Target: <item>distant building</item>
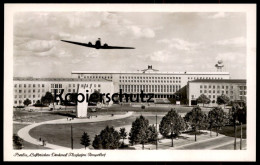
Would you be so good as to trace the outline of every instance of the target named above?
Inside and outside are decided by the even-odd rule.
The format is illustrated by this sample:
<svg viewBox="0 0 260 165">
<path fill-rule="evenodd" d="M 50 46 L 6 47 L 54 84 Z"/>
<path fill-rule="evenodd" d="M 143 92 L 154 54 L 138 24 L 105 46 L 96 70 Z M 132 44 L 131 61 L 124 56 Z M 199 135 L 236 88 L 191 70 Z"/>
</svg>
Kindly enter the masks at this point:
<svg viewBox="0 0 260 165">
<path fill-rule="evenodd" d="M 78 87 L 79 84 L 81 87 L 86 86 L 86 87 L 92 89 L 89 91 L 89 95 L 95 91 L 95 90 L 100 92 L 103 93 L 114 93 L 114 85 L 112 81 L 111 80 L 99 79 L 86 79 L 64 78 L 31 78 L 33 77 L 26 78 L 14 77 L 13 80 L 14 104 L 14 106 L 23 105 L 23 101 L 27 99 L 27 98 L 31 100 L 32 104 L 35 104 L 37 100 L 41 100 L 41 97 L 44 96 L 47 91 L 51 92 L 53 95 L 55 88 L 59 94 L 63 88 L 64 91 L 62 97 L 65 98 L 66 93 L 77 93 Z"/>
<path fill-rule="evenodd" d="M 113 81 L 115 88 L 115 92 L 119 92 L 119 89 L 122 89 L 123 93 L 129 93 L 135 94 L 140 93 L 142 89 L 146 93 L 154 93 L 156 98 L 168 98 L 183 87 L 187 85 L 188 81 L 200 79 L 218 80 L 221 79 L 230 79 L 230 75 L 229 72 L 170 72 L 159 72 L 159 70 L 153 69 L 152 65 L 148 65 L 148 68 L 140 71 L 132 72 L 109 72 L 103 71 L 105 72 L 89 71 L 72 71 L 72 75 L 74 75 L 74 78 L 83 79 L 105 79 Z"/>
<path fill-rule="evenodd" d="M 202 80 L 198 79 L 198 80 L 189 81 L 187 87 L 187 95 L 189 102 L 189 106 L 196 104 L 196 99 L 202 94 L 206 95 L 211 101 L 211 105 L 216 105 L 217 97 L 223 94 L 227 95 L 230 99 L 231 101 L 240 100 L 246 100 L 247 91 L 246 80 L 244 79 L 239 79 L 213 80 L 205 79 L 207 80 Z"/>
<path fill-rule="evenodd" d="M 102 93 L 118 93 L 121 88 L 123 93 L 132 94 L 134 95 L 140 93 L 142 89 L 144 93 L 155 93 L 154 98 L 169 98 L 173 96 L 176 92 L 183 91 L 182 88 L 186 86 L 189 81 L 198 80 L 213 80 L 211 81 L 230 79 L 230 75 L 229 72 L 160 72 L 157 70 L 152 68 L 152 65 L 149 65 L 148 68 L 140 71 L 132 72 L 113 72 L 77 71 L 72 71 L 73 78 L 34 78 L 30 77 L 28 78 L 14 77 L 14 89 L 13 87 L 14 95 L 14 106 L 23 105 L 23 101 L 28 98 L 32 101 L 32 104 L 35 104 L 38 99 L 39 101 L 43 95 L 48 91 L 54 94 L 54 90 L 57 89 L 59 93 L 64 88 L 63 98 L 66 93 L 77 93 L 77 84 L 82 86 L 85 84 L 92 87 L 93 91 L 90 91 L 91 94 L 95 90 L 99 91 Z"/>
</svg>

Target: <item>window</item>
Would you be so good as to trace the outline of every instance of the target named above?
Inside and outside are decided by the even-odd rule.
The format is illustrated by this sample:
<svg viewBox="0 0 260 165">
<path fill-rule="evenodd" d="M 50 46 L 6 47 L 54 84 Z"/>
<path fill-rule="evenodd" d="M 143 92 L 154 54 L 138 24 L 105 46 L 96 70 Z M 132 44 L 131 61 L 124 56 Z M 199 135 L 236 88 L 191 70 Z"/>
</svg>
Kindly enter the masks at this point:
<svg viewBox="0 0 260 165">
<path fill-rule="evenodd" d="M 44 87 L 44 84 L 42 84 L 42 87 Z"/>
<path fill-rule="evenodd" d="M 40 87 L 40 84 L 38 84 L 38 87 Z"/>
<path fill-rule="evenodd" d="M 35 87 L 35 84 L 33 84 L 33 87 Z"/>
<path fill-rule="evenodd" d="M 204 84 L 204 88 L 207 88 L 206 84 L 205 86 Z"/>
<path fill-rule="evenodd" d="M 202 90 L 200 90 L 200 93 L 202 93 Z"/>
<path fill-rule="evenodd" d="M 19 87 L 22 87 L 22 84 L 19 84 Z"/>
<path fill-rule="evenodd" d="M 25 89 L 26 88 L 26 84 L 24 84 Z"/>
<path fill-rule="evenodd" d="M 14 87 L 17 87 L 17 84 L 15 84 Z"/>
</svg>

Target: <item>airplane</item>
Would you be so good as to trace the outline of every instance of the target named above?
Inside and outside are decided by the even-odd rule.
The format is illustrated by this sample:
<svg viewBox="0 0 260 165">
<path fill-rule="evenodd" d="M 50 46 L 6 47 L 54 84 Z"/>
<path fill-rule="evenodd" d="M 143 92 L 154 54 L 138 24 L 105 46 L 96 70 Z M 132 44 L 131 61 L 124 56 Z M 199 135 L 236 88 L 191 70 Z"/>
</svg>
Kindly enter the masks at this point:
<svg viewBox="0 0 260 165">
<path fill-rule="evenodd" d="M 92 48 L 99 49 L 136 49 L 132 47 L 127 47 L 113 46 L 109 46 L 109 45 L 105 43 L 104 45 L 101 45 L 101 41 L 99 37 L 95 44 L 94 46 L 91 42 L 87 43 L 74 42 L 74 41 L 61 40 L 61 41 L 69 43 L 78 45 Z"/>
</svg>

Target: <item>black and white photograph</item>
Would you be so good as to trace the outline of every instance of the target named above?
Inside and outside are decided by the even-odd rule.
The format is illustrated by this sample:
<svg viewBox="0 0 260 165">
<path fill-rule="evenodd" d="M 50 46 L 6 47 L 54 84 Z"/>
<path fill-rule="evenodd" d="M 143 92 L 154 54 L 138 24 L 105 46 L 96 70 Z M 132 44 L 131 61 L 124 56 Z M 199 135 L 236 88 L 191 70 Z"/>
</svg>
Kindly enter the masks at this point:
<svg viewBox="0 0 260 165">
<path fill-rule="evenodd" d="M 5 70 L 4 87 L 4 141 L 5 159 L 10 161 L 23 160 L 46 160 L 101 161 L 105 160 L 124 161 L 153 160 L 157 161 L 202 160 L 216 161 L 220 160 L 255 161 L 256 130 L 255 126 L 256 112 L 256 69 L 256 5 L 250 4 L 240 5 L 134 5 L 112 4 L 108 5 L 94 4 L 26 4 L 6 4 L 5 9 L 5 39 L 4 66 Z"/>
</svg>

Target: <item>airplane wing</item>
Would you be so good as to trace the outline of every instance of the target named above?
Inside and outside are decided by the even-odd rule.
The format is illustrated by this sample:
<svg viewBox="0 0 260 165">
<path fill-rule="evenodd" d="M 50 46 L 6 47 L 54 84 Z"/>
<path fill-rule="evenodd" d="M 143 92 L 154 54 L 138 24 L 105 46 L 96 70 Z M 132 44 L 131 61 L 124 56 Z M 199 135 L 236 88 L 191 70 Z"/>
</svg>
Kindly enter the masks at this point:
<svg viewBox="0 0 260 165">
<path fill-rule="evenodd" d="M 126 47 L 112 46 L 101 46 L 100 49 L 136 49 L 132 47 Z"/>
<path fill-rule="evenodd" d="M 69 43 L 78 45 L 88 47 L 95 48 L 95 45 L 83 43 L 70 41 L 65 40 L 61 40 L 61 41 Z"/>
<path fill-rule="evenodd" d="M 99 49 L 136 49 L 132 47 L 126 47 L 112 46 L 105 45 L 104 47 L 104 45 L 97 48 Z M 87 47 L 96 48 L 98 47 L 95 46 L 95 45 L 83 43 L 71 41 L 63 40 L 61 40 L 61 41 L 69 43 L 78 45 Z"/>
</svg>

